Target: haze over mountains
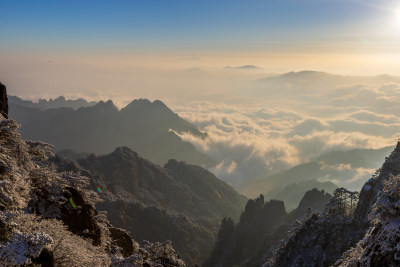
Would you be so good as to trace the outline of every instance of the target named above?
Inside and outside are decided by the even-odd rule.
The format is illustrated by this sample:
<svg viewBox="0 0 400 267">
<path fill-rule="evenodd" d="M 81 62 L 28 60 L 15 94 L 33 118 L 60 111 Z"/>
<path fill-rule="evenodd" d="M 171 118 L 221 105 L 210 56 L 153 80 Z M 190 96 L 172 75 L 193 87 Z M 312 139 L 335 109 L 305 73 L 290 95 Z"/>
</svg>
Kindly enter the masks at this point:
<svg viewBox="0 0 400 267">
<path fill-rule="evenodd" d="M 162 165 L 172 158 L 207 167 L 217 176 L 248 196 L 254 196 L 287 186 L 295 181 L 284 179 L 285 183 L 276 184 L 274 188 L 255 185 L 257 181 L 266 180 L 293 167 L 306 169 L 298 179 L 305 181 L 315 179 L 321 182 L 329 181 L 356 191 L 384 160 L 385 151 L 379 149 L 391 146 L 399 136 L 400 122 L 396 114 L 399 110 L 396 101 L 400 101 L 398 77 L 385 75 L 369 77 L 342 76 L 312 71 L 301 71 L 254 79 L 253 89 L 245 92 L 232 91 L 223 103 L 216 99 L 212 100 L 204 93 L 204 100 L 181 103 L 177 101 L 170 103 L 173 112 L 160 101 L 136 100 L 119 110 L 110 102 L 89 102 L 81 99 L 76 101 L 63 98 L 35 103 L 11 97 L 10 105 L 17 108 L 11 109 L 10 116 L 23 123 L 22 132 L 25 138 L 45 140 L 56 145 L 56 150 L 70 149 L 86 153 L 109 153 L 119 146 L 128 146 L 142 156 Z M 340 158 L 353 157 L 352 149 L 366 149 L 364 157 L 369 159 L 364 164 L 356 165 Z M 245 72 L 240 68 L 235 70 L 240 75 L 251 76 L 252 69 Z M 273 95 L 275 91 L 287 91 L 285 97 Z M 335 160 L 322 160 L 317 158 L 330 154 Z M 259 95 L 257 99 L 252 97 L 252 91 Z M 73 125 L 86 130 L 77 131 Z M 72 106 L 75 110 L 64 107 Z M 251 190 L 252 183 L 256 190 Z M 262 89 L 264 93 L 256 92 Z"/>
<path fill-rule="evenodd" d="M 355 149 L 347 151 L 333 151 L 318 157 L 312 161 L 298 165 L 282 172 L 271 175 L 259 180 L 249 182 L 241 191 L 250 196 L 256 196 L 260 191 L 268 193 L 267 195 L 275 196 L 282 200 L 288 200 L 283 198 L 288 197 L 287 193 L 280 196 L 273 194 L 272 191 L 279 192 L 278 188 L 283 185 L 307 183 L 309 181 L 315 181 L 309 184 L 310 188 L 315 187 L 319 189 L 324 189 L 330 193 L 333 191 L 332 183 L 337 184 L 346 185 L 346 188 L 354 190 L 361 188 L 367 178 L 381 166 L 386 156 L 392 151 L 393 147 L 388 147 L 377 150 L 367 149 Z M 294 204 L 297 204 L 300 199 L 306 190 L 305 189 Z M 324 182 L 330 182 L 325 185 Z"/>
<path fill-rule="evenodd" d="M 220 221 L 225 217 L 231 217 L 237 221 L 246 204 L 246 198 L 238 194 L 235 190 L 201 167 L 171 160 L 163 168 L 144 159 L 128 148 L 122 146 L 109 154 L 102 156 L 91 155 L 74 162 L 58 156 L 52 159 L 60 171 L 74 171 L 90 177 L 91 187 L 93 191 L 99 190 L 99 196 L 103 202 L 97 204 L 97 209 L 107 211 L 109 220 L 115 225 L 128 230 L 135 238 L 155 242 L 161 240 L 171 240 L 175 248 L 188 265 L 193 266 L 202 263 L 208 256 L 215 242 Z"/>
<path fill-rule="evenodd" d="M 400 6 L 396 0 L 300 1 L 253 1 L 233 0 L 205 1 L 0 1 L 0 266 L 39 267 L 261 267 L 400 267 Z"/>
<path fill-rule="evenodd" d="M 214 164 L 212 160 L 194 148 L 192 144 L 182 141 L 175 132 L 188 132 L 202 139 L 207 135 L 199 131 L 197 127 L 180 118 L 160 101 L 151 102 L 145 99 L 133 100 L 129 105 L 120 110 L 110 101 L 105 102 L 101 101 L 94 105 L 84 101 L 70 101 L 69 103 L 76 107 L 80 104 L 90 105 L 75 110 L 71 108 L 61 107 L 44 109 L 40 103 L 35 105 L 30 102 L 16 101 L 10 102 L 11 110 L 9 116 L 22 124 L 21 132 L 26 139 L 41 140 L 54 144 L 57 151 L 71 149 L 80 152 L 103 154 L 111 152 L 118 146 L 128 146 L 147 158 L 162 165 L 172 158 L 209 167 Z M 64 100 L 60 105 L 67 104 Z"/>
<path fill-rule="evenodd" d="M 198 126 L 209 135 L 207 139 L 200 139 L 187 134 L 179 135 L 184 139 L 194 144 L 198 150 L 202 151 L 219 163 L 213 171 L 217 176 L 238 188 L 250 179 L 259 180 L 300 164 L 309 162 L 322 155 L 332 151 L 347 151 L 353 149 L 379 149 L 393 145 L 399 137 L 400 127 L 399 115 L 400 88 L 399 77 L 386 75 L 376 76 L 345 76 L 313 71 L 302 71 L 257 78 L 243 71 L 242 75 L 248 78 L 246 90 L 235 89 L 224 94 L 224 101 L 206 96 L 190 105 L 178 103 L 170 105 L 180 116 Z M 342 184 L 339 180 L 339 186 L 348 186 L 348 184 Z M 350 172 L 359 173 L 355 168 Z M 366 179 L 371 173 L 362 176 Z M 384 158 L 381 158 L 378 165 L 382 163 Z M 370 166 L 364 166 L 367 170 Z"/>
<path fill-rule="evenodd" d="M 98 204 L 99 208 L 108 211 L 110 220 L 118 226 L 126 227 L 138 237 L 152 240 L 173 239 L 178 252 L 185 256 L 190 264 L 203 262 L 211 249 L 211 245 L 216 241 L 213 251 L 204 266 L 237 264 L 245 266 L 258 266 L 264 262 L 268 267 L 297 264 L 334 264 L 349 264 L 355 260 L 376 262 L 370 250 L 377 252 L 385 262 L 397 262 L 393 256 L 393 244 L 382 243 L 380 236 L 398 240 L 399 233 L 381 225 L 398 225 L 394 203 L 400 197 L 390 189 L 399 184 L 397 175 L 400 149 L 399 143 L 394 151 L 374 177 L 365 184 L 358 203 L 358 193 L 341 188 L 336 190 L 333 197 L 316 189 L 306 192 L 296 209 L 287 215 L 283 201 L 273 200 L 265 202 L 262 194 L 258 199 L 248 201 L 237 225 L 229 217 L 238 218 L 246 199 L 205 169 L 171 159 L 163 168 L 144 159 L 128 148 L 118 148 L 109 155 L 97 156 L 93 154 L 75 162 L 53 156 L 49 162 L 45 156 L 37 166 L 40 176 L 53 181 L 53 186 L 61 186 L 70 199 L 71 207 L 68 214 L 75 214 L 75 209 L 79 209 L 78 216 L 85 216 L 89 212 L 96 212 L 84 199 L 92 194 L 80 195 L 79 190 L 67 185 L 63 185 L 58 175 L 72 175 L 69 179 L 73 180 L 73 173 L 87 175 L 90 185 L 83 190 L 93 189 L 104 202 Z M 376 159 L 389 148 L 379 150 L 365 149 L 331 152 L 318 157 L 312 162 L 295 167 L 285 172 L 269 177 L 266 184 L 276 186 L 280 180 L 286 183 L 296 181 L 299 185 L 298 195 L 307 185 L 309 174 L 301 174 L 301 168 L 318 177 L 325 171 L 332 180 L 331 166 L 342 168 L 361 168 L 365 165 L 376 163 Z M 22 141 L 16 131 L 17 127 L 11 121 L 3 119 L 2 137 L 5 144 L 14 141 L 25 146 L 24 155 L 31 157 L 45 154 L 39 150 L 28 150 L 48 144 Z M 75 234 L 87 235 L 99 241 L 95 222 L 83 226 L 91 217 L 76 220 L 64 215 L 63 220 Z M 108 225 L 114 243 L 124 247 L 122 262 L 133 261 L 128 256 L 136 252 L 127 248 L 128 235 Z M 43 216 L 52 210 L 48 203 L 54 201 L 43 193 L 42 183 L 32 184 L 38 196 L 34 205 Z M 168 260 L 174 266 L 184 265 L 183 261 L 178 261 L 174 250 L 169 249 Z M 145 240 L 141 245 L 141 254 L 150 251 L 155 246 Z M 43 261 L 42 256 L 55 261 L 47 251 L 45 256 L 31 255 L 30 260 Z M 31 164 L 11 168 L 15 171 L 23 173 L 22 167 L 31 171 Z M 29 233 L 32 229 L 20 227 L 22 218 L 16 217 L 15 221 L 20 229 Z M 335 245 L 330 249 L 326 249 L 325 240 L 335 240 Z M 343 193 L 357 196 L 349 203 L 343 197 Z M 64 110 L 72 111 L 68 108 L 48 109 L 58 114 Z M 218 223 L 224 216 L 218 236 L 215 240 Z M 15 198 L 18 190 L 11 188 L 13 192 L 7 199 Z M 69 171 L 59 174 L 54 173 L 54 163 L 60 171 Z M 4 176 L 5 166 L 2 170 L 2 177 L 7 179 L 16 175 Z M 367 215 L 371 212 L 375 219 L 371 222 Z M 9 253 L 6 246 L 0 249 L 5 253 Z M 163 246 L 164 251 L 171 244 L 167 242 Z M 161 259 L 154 255 L 154 260 L 165 260 L 163 255 Z M 108 104 L 100 101 L 95 107 Z M 14 161 L 21 160 L 17 153 Z M 350 249 L 351 245 L 357 245 L 357 249 Z M 12 203 L 19 206 L 24 201 Z M 316 163 L 317 169 L 309 168 Z M 381 243 L 382 250 L 375 246 Z M 39 108 L 28 108 L 35 112 Z M 289 224 L 299 218 L 293 226 Z M 103 255 L 103 261 L 107 260 L 107 255 Z M 8 166 L 9 160 L 1 165 Z M 322 208 L 329 199 L 329 204 Z M 43 246 L 38 251 L 43 253 Z M 357 244 L 366 233 L 365 238 Z M 322 257 L 326 252 L 328 257 Z M 108 112 L 99 112 L 103 115 Z"/>
<path fill-rule="evenodd" d="M 97 102 L 95 101 L 91 101 L 89 102 L 82 98 L 74 100 L 66 99 L 62 96 L 60 96 L 54 99 L 39 99 L 38 102 L 35 102 L 27 100 L 22 100 L 21 98 L 14 96 L 10 96 L 8 97 L 10 105 L 20 105 L 28 107 L 37 108 L 43 110 L 53 108 L 71 108 L 76 110 L 77 109 L 81 107 L 88 107 L 97 104 Z"/>
</svg>

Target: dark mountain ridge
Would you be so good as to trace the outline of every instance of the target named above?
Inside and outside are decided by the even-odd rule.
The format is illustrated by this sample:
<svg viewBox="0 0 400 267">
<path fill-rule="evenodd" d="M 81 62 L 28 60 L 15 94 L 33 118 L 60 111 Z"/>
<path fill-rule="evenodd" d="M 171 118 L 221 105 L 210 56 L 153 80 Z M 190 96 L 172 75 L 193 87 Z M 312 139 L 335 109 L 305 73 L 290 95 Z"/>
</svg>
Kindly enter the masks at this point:
<svg viewBox="0 0 400 267">
<path fill-rule="evenodd" d="M 72 99 L 68 99 L 68 100 L 63 96 L 58 96 L 60 97 L 54 99 L 50 98 L 49 100 L 43 99 L 39 99 L 37 103 L 27 100 L 23 100 L 20 98 L 16 96 L 9 96 L 9 101 L 10 105 L 19 104 L 17 105 L 22 105 L 28 107 L 34 108 L 38 108 L 42 110 L 53 108 L 72 108 L 76 110 L 77 109 L 81 107 L 86 107 L 95 105 L 98 102 L 94 101 L 90 101 L 90 102 L 86 100 L 81 98 L 73 100 Z"/>
<path fill-rule="evenodd" d="M 42 110 L 17 103 L 10 103 L 10 117 L 22 123 L 21 133 L 26 139 L 41 140 L 54 144 L 57 151 L 69 149 L 81 152 L 104 154 L 112 152 L 116 147 L 127 146 L 156 163 L 163 164 L 172 158 L 204 166 L 213 166 L 214 162 L 204 154 L 197 151 L 192 144 L 183 141 L 175 132 L 187 132 L 203 138 L 207 135 L 199 131 L 197 127 L 189 123 L 181 118 L 160 101 L 151 102 L 145 99 L 135 100 L 119 111 L 110 99 L 106 102 L 100 101 L 96 105 L 88 107 L 81 107 L 76 110 L 69 108 L 55 108 Z"/>
<path fill-rule="evenodd" d="M 379 149 L 354 149 L 346 151 L 332 151 L 322 155 L 310 161 L 293 167 L 289 169 L 250 183 L 245 186 L 240 192 L 248 196 L 253 196 L 262 192 L 269 194 L 279 191 L 284 187 L 296 183 L 303 183 L 312 180 L 322 181 L 331 180 L 335 180 L 345 182 L 351 179 L 357 171 L 358 168 L 367 169 L 378 169 L 383 163 L 385 156 L 389 154 L 393 147 L 386 147 Z M 369 178 L 365 176 L 365 180 L 359 179 L 355 185 L 359 185 L 360 189 L 364 183 Z M 321 187 L 326 191 L 330 191 L 331 185 L 325 185 L 328 187 Z M 344 168 L 337 168 L 340 166 Z"/>
<path fill-rule="evenodd" d="M 234 189 L 217 178 L 212 173 L 200 167 L 171 159 L 163 168 L 142 158 L 135 152 L 126 147 L 121 147 L 116 149 L 110 154 L 99 156 L 93 154 L 85 158 L 79 159 L 75 162 L 59 156 L 54 157 L 53 161 L 60 170 L 72 170 L 80 172 L 90 178 L 92 190 L 100 189 L 103 202 L 97 204 L 97 208 L 108 212 L 109 217 L 112 223 L 119 227 L 125 227 L 137 238 L 151 241 L 160 240 L 171 240 L 179 253 L 189 265 L 201 264 L 210 252 L 215 241 L 219 223 L 223 217 L 229 217 L 238 219 L 247 199 L 238 194 Z"/>
</svg>

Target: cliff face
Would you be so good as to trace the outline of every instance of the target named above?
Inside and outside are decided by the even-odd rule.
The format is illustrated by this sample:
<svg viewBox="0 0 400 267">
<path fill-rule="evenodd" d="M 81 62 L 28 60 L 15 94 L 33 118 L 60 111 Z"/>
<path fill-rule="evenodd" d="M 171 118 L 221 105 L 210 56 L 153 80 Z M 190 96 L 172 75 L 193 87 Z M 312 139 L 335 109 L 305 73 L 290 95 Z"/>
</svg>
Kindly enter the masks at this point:
<svg viewBox="0 0 400 267">
<path fill-rule="evenodd" d="M 365 236 L 352 248 L 343 254 L 342 258 L 335 263 L 335 266 L 400 266 L 400 176 L 390 176 L 389 179 L 384 181 L 382 190 L 378 194 L 377 199 L 372 207 L 372 211 L 369 217 L 372 224 Z"/>
<path fill-rule="evenodd" d="M 290 236 L 279 246 L 274 255 L 264 266 L 329 266 L 333 265 L 340 266 L 396 266 L 400 264 L 399 249 L 400 234 L 399 230 L 400 214 L 399 204 L 400 200 L 400 179 L 398 175 L 400 171 L 400 143 L 386 160 L 382 167 L 362 188 L 356 208 L 349 208 L 347 199 L 337 193 L 325 208 L 323 213 L 313 215 L 309 218 L 298 223 L 292 227 Z"/>
<path fill-rule="evenodd" d="M 272 200 L 265 203 L 262 195 L 254 200 L 248 200 L 245 210 L 242 214 L 239 223 L 234 227 L 233 222 L 230 218 L 223 219 L 220 229 L 218 236 L 218 240 L 209 258 L 203 266 L 226 266 L 243 265 L 250 259 L 259 248 L 263 241 L 265 236 L 277 228 L 284 220 L 287 215 L 285 209 L 283 201 Z"/>
<path fill-rule="evenodd" d="M 395 176 L 400 174 L 400 142 L 398 142 L 397 146 L 390 155 L 390 156 L 386 158 L 384 163 L 380 169 L 376 173 L 372 178 L 367 181 L 360 192 L 359 203 L 356 210 L 354 215 L 355 219 L 361 222 L 369 222 L 368 215 L 371 211 L 372 207 L 375 203 L 378 197 L 380 191 L 382 191 L 385 181 L 389 180 L 390 176 Z"/>
<path fill-rule="evenodd" d="M 267 258 L 272 255 L 273 250 L 278 245 L 280 240 L 287 237 L 287 230 L 292 222 L 307 216 L 307 212 L 310 208 L 315 211 L 322 210 L 324 206 L 331 196 L 323 191 L 315 189 L 306 192 L 297 209 L 288 214 L 286 213 L 283 201 L 273 200 L 265 202 L 262 195 L 256 199 L 248 201 L 244 211 L 241 216 L 239 223 L 235 226 L 233 222 L 230 218 L 225 218 L 221 223 L 217 242 L 209 258 L 203 266 L 259 266 L 264 263 Z"/>
<path fill-rule="evenodd" d="M 0 113 L 2 113 L 4 117 L 6 117 L 7 119 L 8 113 L 8 99 L 6 90 L 6 86 L 4 85 L 0 82 Z"/>
<path fill-rule="evenodd" d="M 22 266 L 31 265 L 54 266 L 130 266 L 137 265 L 158 266 L 168 264 L 172 266 L 186 266 L 175 252 L 170 243 L 157 243 L 143 242 L 139 244 L 132 239 L 126 230 L 112 227 L 104 213 L 98 212 L 94 205 L 98 198 L 97 193 L 87 189 L 89 181 L 84 177 L 72 172 L 56 172 L 49 162 L 47 156 L 50 152 L 45 150 L 51 145 L 40 142 L 24 141 L 18 132 L 18 126 L 15 122 L 0 115 L 0 266 Z"/>
</svg>

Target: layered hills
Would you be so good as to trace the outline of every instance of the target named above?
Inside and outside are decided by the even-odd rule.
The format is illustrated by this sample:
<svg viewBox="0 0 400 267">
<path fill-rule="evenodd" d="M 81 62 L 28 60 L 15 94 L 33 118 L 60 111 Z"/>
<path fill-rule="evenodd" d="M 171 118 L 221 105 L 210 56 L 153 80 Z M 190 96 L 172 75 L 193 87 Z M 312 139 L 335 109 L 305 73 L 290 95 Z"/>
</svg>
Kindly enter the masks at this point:
<svg viewBox="0 0 400 267">
<path fill-rule="evenodd" d="M 101 191 L 100 197 L 103 201 L 97 204 L 97 209 L 107 211 L 111 222 L 115 225 L 129 230 L 135 238 L 144 239 L 151 241 L 164 240 L 170 240 L 183 259 L 191 266 L 202 263 L 208 256 L 215 242 L 220 221 L 225 217 L 231 217 L 237 221 L 248 199 L 239 194 L 230 186 L 220 180 L 208 171 L 198 166 L 188 164 L 174 160 L 170 160 L 162 167 L 142 158 L 135 152 L 126 147 L 120 147 L 111 153 L 103 156 L 92 155 L 75 161 L 68 160 L 61 156 L 54 157 L 53 161 L 60 170 L 80 172 L 90 178 L 92 190 Z"/>
<path fill-rule="evenodd" d="M 103 154 L 112 152 L 116 147 L 127 146 L 146 158 L 162 165 L 172 158 L 203 166 L 211 166 L 215 163 L 204 154 L 197 151 L 192 144 L 183 141 L 175 132 L 188 132 L 196 136 L 204 138 L 206 134 L 199 131 L 197 127 L 189 123 L 181 118 L 160 101 L 151 102 L 145 99 L 137 99 L 119 111 L 111 101 L 105 102 L 101 101 L 91 106 L 82 106 L 76 109 L 66 107 L 50 108 L 42 109 L 39 104 L 34 105 L 30 102 L 18 101 L 10 102 L 10 117 L 16 120 L 22 125 L 21 132 L 24 138 L 35 140 L 40 140 L 54 144 L 56 151 L 68 149 L 80 152 Z M 76 107 L 77 103 L 69 105 Z"/>
<path fill-rule="evenodd" d="M 210 257 L 203 266 L 264 266 L 268 267 L 289 266 L 398 266 L 400 262 L 399 252 L 400 236 L 400 217 L 399 213 L 400 191 L 400 141 L 390 156 L 385 158 L 384 164 L 364 185 L 360 193 L 337 187 L 332 196 L 316 189 L 307 192 L 304 196 L 295 210 L 287 214 L 282 201 L 272 200 L 265 202 L 262 195 L 254 200 L 249 200 L 238 224 L 226 218 L 222 221 L 217 242 Z"/>
<path fill-rule="evenodd" d="M 243 194 L 250 196 L 254 196 L 261 193 L 266 193 L 268 197 L 276 198 L 285 201 L 291 209 L 296 205 L 306 191 L 314 187 L 324 190 L 331 193 L 335 187 L 332 183 L 346 184 L 353 190 L 361 188 L 365 182 L 375 170 L 381 166 L 384 160 L 385 156 L 389 154 L 393 147 L 387 147 L 380 149 L 354 149 L 346 151 L 332 151 L 322 155 L 308 162 L 298 165 L 286 170 L 249 183 L 240 190 Z M 290 188 L 291 192 L 286 191 Z"/>
<path fill-rule="evenodd" d="M 321 266 L 398 266 L 400 262 L 398 255 L 398 246 L 400 239 L 399 225 L 400 220 L 398 204 L 400 200 L 399 186 L 400 162 L 400 142 L 374 176 L 366 182 L 358 197 L 358 202 L 353 202 L 354 194 L 345 190 L 336 190 L 334 196 L 325 207 L 322 213 L 314 214 L 291 228 L 291 235 L 283 242 L 279 246 L 272 257 L 266 262 L 265 266 L 310 266 L 314 265 Z"/>
</svg>

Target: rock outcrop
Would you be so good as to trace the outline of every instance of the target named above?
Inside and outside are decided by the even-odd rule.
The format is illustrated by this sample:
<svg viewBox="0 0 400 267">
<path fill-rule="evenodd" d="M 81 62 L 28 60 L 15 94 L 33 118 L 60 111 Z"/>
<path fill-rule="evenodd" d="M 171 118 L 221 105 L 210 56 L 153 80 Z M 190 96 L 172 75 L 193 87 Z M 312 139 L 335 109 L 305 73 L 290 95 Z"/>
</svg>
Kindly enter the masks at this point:
<svg viewBox="0 0 400 267">
<path fill-rule="evenodd" d="M 290 225 L 295 221 L 311 215 L 306 212 L 312 210 L 315 212 L 323 209 L 326 203 L 332 196 L 322 191 L 314 189 L 306 192 L 297 208 L 289 214 L 286 213 L 283 201 L 272 200 L 265 202 L 262 195 L 254 200 L 249 200 L 239 222 L 236 226 L 230 218 L 226 218 L 222 220 L 217 242 L 209 258 L 203 266 L 260 266 L 271 256 L 275 248 L 278 246 L 281 239 L 287 238 Z"/>
<path fill-rule="evenodd" d="M 392 176 L 384 182 L 382 190 L 379 193 L 376 201 L 372 208 L 369 218 L 372 224 L 362 240 L 359 241 L 357 245 L 353 247 L 343 254 L 342 258 L 335 263 L 335 266 L 347 267 L 354 266 L 400 266 L 400 180 L 400 176 Z"/>
<path fill-rule="evenodd" d="M 4 115 L 3 116 L 7 118 L 8 116 L 8 99 L 7 95 L 6 86 L 0 82 L 0 113 Z"/>
</svg>

